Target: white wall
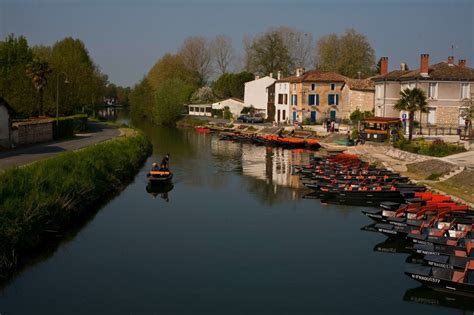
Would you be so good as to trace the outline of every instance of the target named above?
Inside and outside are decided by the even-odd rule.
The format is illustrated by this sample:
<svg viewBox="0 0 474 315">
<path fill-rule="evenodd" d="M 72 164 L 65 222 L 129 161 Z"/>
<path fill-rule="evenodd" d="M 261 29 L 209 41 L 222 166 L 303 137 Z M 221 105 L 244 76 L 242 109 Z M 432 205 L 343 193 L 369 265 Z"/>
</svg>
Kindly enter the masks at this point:
<svg viewBox="0 0 474 315">
<path fill-rule="evenodd" d="M 289 117 L 290 113 L 290 103 L 289 82 L 279 82 L 275 84 L 275 122 L 285 122 L 292 119 Z M 279 94 L 285 94 L 287 99 L 287 104 L 280 104 L 279 101 Z M 278 113 L 280 110 L 280 119 L 278 119 Z M 285 117 L 283 120 L 283 112 Z"/>
<path fill-rule="evenodd" d="M 10 132 L 9 119 L 9 115 L 8 111 L 6 107 L 0 105 L 0 146 L 6 147 L 10 147 Z"/>
<path fill-rule="evenodd" d="M 253 106 L 255 108 L 260 110 L 265 113 L 265 118 L 267 118 L 268 95 L 267 88 L 277 80 L 268 76 L 266 76 L 256 80 L 250 81 L 245 83 L 244 100 L 245 107 Z"/>
<path fill-rule="evenodd" d="M 234 118 L 235 119 L 239 117 L 242 110 L 244 106 L 244 103 L 238 101 L 230 98 L 219 102 L 213 103 L 212 106 L 213 109 L 223 109 L 226 107 L 228 107 Z"/>
</svg>

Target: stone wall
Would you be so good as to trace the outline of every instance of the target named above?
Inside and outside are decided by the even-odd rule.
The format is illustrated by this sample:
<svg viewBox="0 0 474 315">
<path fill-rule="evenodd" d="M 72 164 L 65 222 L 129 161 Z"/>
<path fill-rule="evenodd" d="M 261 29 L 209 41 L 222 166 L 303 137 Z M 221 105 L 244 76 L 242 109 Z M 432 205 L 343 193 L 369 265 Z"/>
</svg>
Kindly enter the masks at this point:
<svg viewBox="0 0 474 315">
<path fill-rule="evenodd" d="M 53 140 L 53 120 L 41 120 L 25 121 L 13 123 L 12 130 L 13 128 L 13 142 L 17 145 L 23 145 L 51 141 Z"/>
</svg>

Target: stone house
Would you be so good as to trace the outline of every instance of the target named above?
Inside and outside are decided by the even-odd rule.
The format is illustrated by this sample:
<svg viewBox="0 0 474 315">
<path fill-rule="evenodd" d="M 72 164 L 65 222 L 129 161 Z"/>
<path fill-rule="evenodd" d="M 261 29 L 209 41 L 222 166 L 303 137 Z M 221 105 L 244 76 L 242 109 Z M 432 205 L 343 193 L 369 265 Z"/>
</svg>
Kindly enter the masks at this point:
<svg viewBox="0 0 474 315">
<path fill-rule="evenodd" d="M 302 122 L 308 118 L 311 122 L 319 122 L 327 119 L 336 120 L 348 119 L 351 112 L 358 108 L 361 110 L 372 110 L 374 102 L 374 83 L 369 79 L 365 80 L 351 79 L 334 72 L 315 70 L 305 72 L 303 68 L 298 68 L 295 75 L 277 80 L 275 86 L 275 100 L 276 112 L 275 121 L 280 122 L 288 121 L 295 122 Z"/>
<path fill-rule="evenodd" d="M 273 84 L 277 80 L 273 78 L 273 74 L 268 76 L 260 77 L 257 76 L 255 80 L 251 81 L 245 83 L 244 96 L 244 103 L 245 107 L 250 107 L 252 106 L 259 112 L 264 115 L 265 120 L 268 116 L 268 94 L 269 92 L 267 88 Z"/>
<path fill-rule="evenodd" d="M 341 114 L 344 119 L 349 118 L 351 113 L 357 110 L 357 109 L 363 112 L 366 111 L 374 111 L 375 85 L 374 81 L 370 78 L 366 79 L 347 79 L 342 89 L 343 106 L 341 108 Z"/>
<path fill-rule="evenodd" d="M 13 109 L 10 106 L 4 99 L 0 97 L 0 147 L 9 148 L 12 146 L 12 117 L 14 113 Z"/>
<path fill-rule="evenodd" d="M 429 113 L 425 114 L 416 113 L 415 119 L 419 121 L 422 126 L 453 127 L 457 127 L 465 124 L 460 115 L 461 110 L 467 100 L 471 98 L 471 91 L 474 91 L 474 69 L 470 68 L 466 66 L 466 60 L 459 60 L 458 64 L 454 64 L 454 57 L 449 56 L 447 60 L 429 66 L 429 54 L 422 54 L 420 57 L 420 65 L 418 69 L 412 70 L 407 70 L 405 65 L 401 64 L 400 69 L 388 72 L 388 57 L 381 57 L 381 74 L 373 78 L 375 82 L 375 112 L 376 116 L 390 117 L 398 117 L 402 118 L 407 117 L 407 113 L 397 111 L 393 108 L 400 96 L 400 91 L 409 88 L 419 88 L 425 91 L 428 98 Z"/>
<path fill-rule="evenodd" d="M 236 98 L 229 98 L 212 104 L 212 109 L 218 110 L 222 110 L 226 108 L 227 107 L 232 114 L 234 119 L 238 118 L 239 117 L 241 112 L 244 107 L 244 101 L 240 99 Z"/>
</svg>

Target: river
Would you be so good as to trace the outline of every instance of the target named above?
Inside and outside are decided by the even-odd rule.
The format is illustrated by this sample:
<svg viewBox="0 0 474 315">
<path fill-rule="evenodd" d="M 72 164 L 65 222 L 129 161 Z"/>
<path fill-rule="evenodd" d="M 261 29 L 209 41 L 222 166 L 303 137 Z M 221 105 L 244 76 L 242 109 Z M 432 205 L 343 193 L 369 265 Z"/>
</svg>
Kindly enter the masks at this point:
<svg viewBox="0 0 474 315">
<path fill-rule="evenodd" d="M 291 165 L 307 163 L 312 153 L 260 147 L 223 141 L 210 134 L 199 134 L 193 131 L 141 125 L 153 143 L 153 154 L 131 184 L 102 207 L 93 218 L 51 252 L 26 268 L 0 290 L 0 314 L 208 314 L 466 314 L 465 309 L 474 309 L 474 301 L 437 294 L 419 287 L 417 283 L 404 275 L 406 254 L 382 253 L 374 250 L 377 244 L 384 242 L 385 236 L 360 230 L 370 222 L 360 211 L 360 207 L 321 204 L 319 200 L 302 199 L 307 191 L 301 188 L 297 177 L 291 175 Z M 152 162 L 158 161 L 167 153 L 171 153 L 171 167 L 175 174 L 172 190 L 167 193 L 147 191 L 146 173 Z"/>
</svg>

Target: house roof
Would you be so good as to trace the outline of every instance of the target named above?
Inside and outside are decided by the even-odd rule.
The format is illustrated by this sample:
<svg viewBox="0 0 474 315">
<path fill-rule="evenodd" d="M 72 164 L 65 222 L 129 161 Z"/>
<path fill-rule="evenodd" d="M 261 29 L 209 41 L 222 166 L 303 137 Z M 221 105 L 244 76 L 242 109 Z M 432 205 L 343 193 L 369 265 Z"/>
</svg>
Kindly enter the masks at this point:
<svg viewBox="0 0 474 315">
<path fill-rule="evenodd" d="M 391 80 L 403 81 L 418 80 L 426 80 L 449 81 L 474 81 L 474 69 L 464 66 L 464 67 L 454 64 L 449 65 L 447 62 L 442 62 L 429 66 L 428 76 L 421 76 L 420 69 L 412 70 L 398 70 L 390 72 L 385 75 L 381 75 L 374 77 L 374 81 Z"/>
<path fill-rule="evenodd" d="M 304 74 L 297 76 L 295 75 L 283 78 L 276 82 L 288 82 L 292 83 L 307 82 L 345 82 L 348 78 L 344 76 L 334 72 L 317 70 L 313 70 L 302 73 Z"/>
<path fill-rule="evenodd" d="M 8 104 L 4 98 L 0 97 L 0 106 L 4 106 L 6 107 L 8 112 L 11 114 L 15 113 L 14 109 Z"/>
<path fill-rule="evenodd" d="M 373 80 L 369 78 L 367 79 L 347 79 L 345 83 L 346 83 L 349 88 L 349 89 L 353 90 L 368 91 L 374 91 L 375 89 L 375 84 Z"/>
</svg>

